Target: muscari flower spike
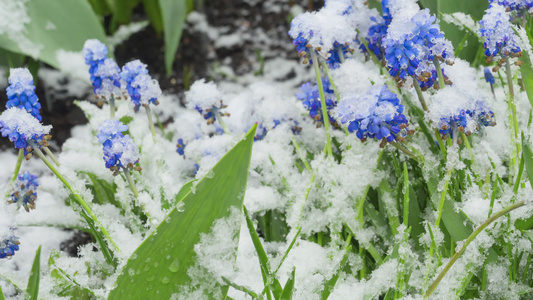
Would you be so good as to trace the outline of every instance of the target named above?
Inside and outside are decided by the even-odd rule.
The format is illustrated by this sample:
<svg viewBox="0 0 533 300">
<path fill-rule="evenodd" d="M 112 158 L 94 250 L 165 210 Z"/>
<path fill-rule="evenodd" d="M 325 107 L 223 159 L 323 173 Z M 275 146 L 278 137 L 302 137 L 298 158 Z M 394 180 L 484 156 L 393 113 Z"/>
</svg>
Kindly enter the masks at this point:
<svg viewBox="0 0 533 300">
<path fill-rule="evenodd" d="M 369 138 L 381 140 L 380 146 L 384 147 L 386 143 L 395 141 L 402 142 L 408 134 L 412 134 L 412 131 L 406 130 L 409 124 L 407 119 L 403 113 L 404 109 L 397 95 L 388 90 L 385 84 L 382 88 L 374 87 L 365 96 L 348 96 L 340 102 L 336 110 L 336 115 L 343 124 L 348 124 L 348 131 L 356 134 L 359 139 L 364 142 Z"/>
<path fill-rule="evenodd" d="M 526 10 L 526 11 L 532 8 L 533 6 L 533 0 L 489 0 L 489 7 L 495 5 L 500 5 L 505 7 L 507 11 L 521 11 Z"/>
<path fill-rule="evenodd" d="M 20 243 L 17 237 L 13 234 L 8 238 L 0 241 L 0 259 L 8 258 L 12 257 L 19 248 Z"/>
<path fill-rule="evenodd" d="M 89 66 L 90 79 L 93 86 L 93 90 L 97 97 L 101 97 L 106 99 L 113 97 L 120 98 L 122 94 L 122 85 L 120 75 L 120 69 L 114 60 L 110 58 L 107 58 L 108 50 L 105 44 L 95 39 L 90 39 L 85 42 L 83 50 L 83 54 L 85 59 L 85 63 Z"/>
<path fill-rule="evenodd" d="M 99 127 L 99 132 L 97 136 L 99 140 L 99 142 L 103 144 L 104 159 L 106 168 L 108 168 L 113 172 L 116 177 L 122 169 L 133 169 L 139 171 L 142 169 L 138 166 L 139 158 L 139 153 L 137 148 L 129 136 L 125 136 L 121 133 L 125 131 L 129 128 L 117 120 L 105 120 Z"/>
<path fill-rule="evenodd" d="M 32 149 L 28 142 L 32 142 L 39 147 L 44 146 L 48 146 L 47 140 L 51 138 L 48 134 L 52 128 L 50 125 L 44 126 L 32 115 L 24 109 L 16 107 L 11 107 L 3 112 L 0 116 L 0 132 L 3 137 L 8 137 L 14 144 L 15 148 L 20 149 L 24 149 L 25 154 L 31 153 Z"/>
<path fill-rule="evenodd" d="M 206 82 L 205 79 L 201 79 L 194 82 L 189 91 L 185 93 L 189 108 L 193 108 L 199 112 L 209 124 L 213 124 L 216 120 L 218 112 L 222 116 L 229 116 L 229 113 L 223 113 L 220 111 L 228 106 L 223 103 L 222 94 L 218 89 L 215 83 L 211 82 Z"/>
<path fill-rule="evenodd" d="M 297 99 L 302 101 L 302 103 L 307 110 L 309 110 L 309 116 L 316 122 L 316 126 L 318 127 L 322 126 L 323 122 L 322 107 L 317 84 L 313 85 L 309 82 L 302 85 L 299 89 L 299 91 L 296 95 Z M 322 81 L 328 114 L 330 124 L 337 128 L 338 124 L 335 118 L 331 113 L 332 109 L 337 105 L 337 102 L 335 96 L 328 79 L 326 78 L 322 78 Z"/>
<path fill-rule="evenodd" d="M 139 110 L 140 106 L 146 106 L 151 103 L 155 105 L 159 105 L 158 99 L 161 95 L 162 92 L 158 82 L 150 77 L 146 68 L 146 64 L 144 64 L 139 60 L 134 60 L 134 61 L 127 63 L 122 69 L 120 76 L 126 83 L 126 89 L 134 106 L 135 111 Z"/>
<path fill-rule="evenodd" d="M 10 203 L 15 203 L 23 206 L 28 213 L 30 209 L 35 209 L 35 201 L 37 198 L 37 193 L 36 191 L 39 184 L 38 180 L 36 175 L 32 175 L 27 171 L 23 173 L 18 175 L 17 179 L 14 184 L 14 190 L 10 197 L 8 201 Z"/>
<path fill-rule="evenodd" d="M 43 121 L 39 111 L 41 106 L 35 93 L 35 88 L 33 78 L 28 69 L 24 68 L 16 68 L 10 69 L 9 84 L 6 90 L 8 99 L 6 104 L 6 108 L 17 107 L 25 109 L 27 111 L 39 121 Z"/>
<path fill-rule="evenodd" d="M 500 5 L 494 4 L 486 10 L 486 12 L 482 20 L 478 22 L 481 26 L 479 31 L 480 35 L 486 39 L 482 46 L 486 49 L 484 54 L 489 57 L 488 62 L 492 61 L 493 57 L 500 55 L 504 58 L 510 57 L 517 57 L 521 56 L 521 50 L 518 44 L 519 39 L 514 32 L 509 21 L 510 17 L 506 10 L 506 8 Z"/>
<path fill-rule="evenodd" d="M 382 16 L 377 18 L 372 16 L 370 19 L 374 24 L 370 27 L 366 38 L 368 45 L 369 50 L 373 52 L 379 60 L 383 59 L 384 55 L 384 51 L 382 45 L 382 39 L 386 36 L 388 28 L 391 22 L 392 18 L 389 7 L 388 8 L 389 2 L 388 0 L 381 0 L 382 8 Z"/>
</svg>

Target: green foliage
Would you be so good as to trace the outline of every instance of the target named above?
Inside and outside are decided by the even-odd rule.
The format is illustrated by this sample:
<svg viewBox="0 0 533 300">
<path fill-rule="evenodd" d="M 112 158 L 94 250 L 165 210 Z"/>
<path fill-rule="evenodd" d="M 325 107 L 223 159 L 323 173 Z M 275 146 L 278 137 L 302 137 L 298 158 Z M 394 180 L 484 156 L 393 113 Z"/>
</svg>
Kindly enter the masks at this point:
<svg viewBox="0 0 533 300">
<path fill-rule="evenodd" d="M 35 300 L 37 300 L 39 292 L 40 272 L 40 262 L 41 250 L 41 246 L 39 246 L 36 252 L 33 264 L 28 282 L 28 285 L 26 290 L 27 294 L 26 299 Z"/>
<path fill-rule="evenodd" d="M 5 300 L 5 297 L 2 290 L 1 285 L 0 287 L 0 300 Z"/>
<path fill-rule="evenodd" d="M 116 282 L 116 287 L 109 293 L 109 299 L 132 299 L 136 298 L 145 299 L 159 298 L 168 299 L 172 294 L 177 292 L 177 287 L 188 284 L 191 280 L 186 272 L 195 262 L 194 245 L 199 242 L 201 234 L 209 231 L 216 220 L 229 216 L 231 207 L 241 209 L 248 176 L 252 145 L 256 127 L 254 126 L 247 134 L 245 138 L 226 154 L 209 173 L 192 187 L 182 199 L 184 211 L 174 208 L 157 228 L 138 248 L 130 258 Z M 222 290 L 228 290 L 216 284 Z"/>
<path fill-rule="evenodd" d="M 105 34 L 96 16 L 86 0 L 54 1 L 47 1 L 31 0 L 25 3 L 28 15 L 31 21 L 25 25 L 24 33 L 18 33 L 14 36 L 15 40 L 7 34 L 0 35 L 0 47 L 11 52 L 31 56 L 44 62 L 56 68 L 61 69 L 62 65 L 58 57 L 60 50 L 79 52 L 87 39 L 95 38 L 103 41 L 107 40 Z M 18 41 L 28 41 L 30 45 L 19 46 Z"/>
<path fill-rule="evenodd" d="M 165 46 L 165 65 L 167 74 L 171 74 L 172 67 L 184 26 L 187 13 L 187 4 L 186 0 L 159 0 L 159 4 L 161 9 L 163 22 Z"/>
<path fill-rule="evenodd" d="M 533 69 L 531 59 L 525 50 L 524 52 L 523 50 L 522 63 L 523 61 L 521 68 L 520 67 L 523 82 L 529 101 L 532 106 L 533 106 Z"/>
</svg>

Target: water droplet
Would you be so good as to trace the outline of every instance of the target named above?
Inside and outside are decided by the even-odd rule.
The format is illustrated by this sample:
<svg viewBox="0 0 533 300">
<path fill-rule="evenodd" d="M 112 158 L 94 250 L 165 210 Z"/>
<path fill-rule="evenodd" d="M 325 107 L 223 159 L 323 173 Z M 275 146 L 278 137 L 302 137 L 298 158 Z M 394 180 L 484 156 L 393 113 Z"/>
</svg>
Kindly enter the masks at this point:
<svg viewBox="0 0 533 300">
<path fill-rule="evenodd" d="M 166 284 L 168 284 L 170 281 L 171 280 L 167 277 L 163 277 L 161 280 L 161 283 Z"/>
<path fill-rule="evenodd" d="M 151 268 L 147 265 L 146 264 L 143 270 L 144 272 L 145 270 L 145 272 L 149 270 Z"/>
<path fill-rule="evenodd" d="M 167 217 L 166 219 L 165 217 L 165 222 L 168 223 L 172 222 L 171 221 L 171 217 Z"/>
<path fill-rule="evenodd" d="M 150 282 L 154 280 L 155 279 L 155 275 L 151 275 L 145 279 L 149 282 Z"/>
<path fill-rule="evenodd" d="M 138 255 L 134 253 L 131 257 L 132 260 L 135 260 L 138 256 Z"/>
<path fill-rule="evenodd" d="M 170 264 L 169 269 L 170 271 L 174 273 L 178 271 L 180 267 L 178 259 L 176 259 Z"/>
<path fill-rule="evenodd" d="M 166 258 L 168 260 L 172 257 L 169 255 L 167 255 Z"/>
<path fill-rule="evenodd" d="M 184 212 L 184 208 L 185 204 L 184 202 L 181 202 L 176 205 L 176 210 L 179 212 Z"/>
<path fill-rule="evenodd" d="M 159 264 L 157 263 L 159 262 L 155 262 L 154 265 L 155 268 L 157 268 Z"/>
<path fill-rule="evenodd" d="M 128 271 L 128 273 L 130 276 L 134 276 L 135 274 L 135 270 L 130 268 Z"/>
</svg>

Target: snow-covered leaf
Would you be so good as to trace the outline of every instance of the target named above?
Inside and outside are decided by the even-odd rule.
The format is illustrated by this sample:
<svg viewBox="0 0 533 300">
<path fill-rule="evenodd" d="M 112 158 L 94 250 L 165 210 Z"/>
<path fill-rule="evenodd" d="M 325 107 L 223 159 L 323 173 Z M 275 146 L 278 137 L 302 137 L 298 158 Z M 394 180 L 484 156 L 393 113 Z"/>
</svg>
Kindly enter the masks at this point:
<svg viewBox="0 0 533 300">
<path fill-rule="evenodd" d="M 172 294 L 179 292 L 177 288 L 184 285 L 189 285 L 191 280 L 187 272 L 189 268 L 195 264 L 196 258 L 194 247 L 200 240 L 202 234 L 208 233 L 215 221 L 229 216 L 231 207 L 241 210 L 248 177 L 248 171 L 250 163 L 251 152 L 256 126 L 253 126 L 244 139 L 240 142 L 222 158 L 212 170 L 193 187 L 189 191 L 182 200 L 183 204 L 174 208 L 157 228 L 137 249 L 130 258 L 117 279 L 115 288 L 109 293 L 109 299 L 148 299 L 152 298 L 169 299 Z M 226 291 L 218 283 L 212 282 L 215 286 Z"/>
</svg>

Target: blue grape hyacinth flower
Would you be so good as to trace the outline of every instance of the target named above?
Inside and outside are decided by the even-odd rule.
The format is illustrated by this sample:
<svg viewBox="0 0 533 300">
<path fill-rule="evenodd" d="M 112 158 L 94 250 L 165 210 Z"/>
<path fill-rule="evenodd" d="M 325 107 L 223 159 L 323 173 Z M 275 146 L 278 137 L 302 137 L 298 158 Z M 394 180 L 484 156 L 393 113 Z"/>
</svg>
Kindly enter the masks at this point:
<svg viewBox="0 0 533 300">
<path fill-rule="evenodd" d="M 419 52 L 412 40 L 406 40 L 385 38 L 383 41 L 383 45 L 385 49 L 385 56 L 389 70 L 389 74 L 398 81 L 403 80 L 408 76 L 414 76 L 420 62 L 418 58 Z"/>
<path fill-rule="evenodd" d="M 98 40 L 94 39 L 90 39 L 85 42 L 83 49 L 83 54 L 85 59 L 85 63 L 89 66 L 90 79 L 93 86 L 93 89 L 96 96 L 108 99 L 112 97 L 120 98 L 122 94 L 122 84 L 120 76 L 120 69 L 114 60 L 110 58 L 107 58 L 108 51 L 107 46 Z"/>
<path fill-rule="evenodd" d="M 17 107 L 25 109 L 27 111 L 39 121 L 42 121 L 42 117 L 40 113 L 41 104 L 39 103 L 37 95 L 35 93 L 35 88 L 33 78 L 28 69 L 24 68 L 15 68 L 10 70 L 9 85 L 6 89 L 8 100 L 6 104 L 6 108 Z"/>
<path fill-rule="evenodd" d="M 364 142 L 369 138 L 379 140 L 381 140 L 381 147 L 385 147 L 386 143 L 395 141 L 402 142 L 409 132 L 406 128 L 409 124 L 407 119 L 403 113 L 404 109 L 397 95 L 392 93 L 385 85 L 381 87 L 375 86 L 366 94 L 362 96 L 353 95 L 349 95 L 342 100 L 336 109 L 336 114 L 341 123 L 348 124 L 348 131 L 352 133 L 355 132 L 357 137 Z"/>
<path fill-rule="evenodd" d="M 151 103 L 155 105 L 159 105 L 158 99 L 161 95 L 162 92 L 160 88 L 159 83 L 148 75 L 148 71 L 145 64 L 138 60 L 134 60 L 134 61 L 127 63 L 122 69 L 120 76 L 126 83 L 126 89 L 134 106 L 134 110 L 138 111 L 141 106 L 146 106 Z"/>
<path fill-rule="evenodd" d="M 0 259 L 8 258 L 12 257 L 19 248 L 20 243 L 17 237 L 13 234 L 10 237 L 0 241 Z"/>
<path fill-rule="evenodd" d="M 188 107 L 197 111 L 204 117 L 208 124 L 213 124 L 217 119 L 217 115 L 224 116 L 229 116 L 229 113 L 224 113 L 220 111 L 228 106 L 223 103 L 222 96 L 222 92 L 219 90 L 214 82 L 206 82 L 204 78 L 196 81 L 191 85 L 190 90 L 185 93 Z"/>
<path fill-rule="evenodd" d="M 47 134 L 51 131 L 51 126 L 44 126 L 32 115 L 24 109 L 16 107 L 12 107 L 4 111 L 0 116 L 0 132 L 3 137 L 8 137 L 14 144 L 16 149 L 24 149 L 27 153 L 31 151 L 31 147 L 29 142 L 39 147 L 43 145 L 48 146 L 47 140 L 51 137 Z"/>
<path fill-rule="evenodd" d="M 108 168 L 113 172 L 115 176 L 122 170 L 127 168 L 128 169 L 140 170 L 140 167 L 137 165 L 139 161 L 139 153 L 137 148 L 132 139 L 128 136 L 122 133 L 128 129 L 128 127 L 117 120 L 105 120 L 99 127 L 99 132 L 97 136 L 99 141 L 103 146 L 104 160 L 106 168 Z"/>
<path fill-rule="evenodd" d="M 369 50 L 373 52 L 379 60 L 382 60 L 384 56 L 384 50 L 382 46 L 382 42 L 383 38 L 387 35 L 387 31 L 392 19 L 389 7 L 389 0 L 381 0 L 382 8 L 382 16 L 377 18 L 373 16 L 369 19 L 372 21 L 373 25 L 369 27 L 369 30 L 366 38 L 368 45 Z"/>
<path fill-rule="evenodd" d="M 309 82 L 302 85 L 299 89 L 299 91 L 296 95 L 297 99 L 302 101 L 303 106 L 309 111 L 309 115 L 315 122 L 317 127 L 322 126 L 324 119 L 322 113 L 322 107 L 319 93 L 317 84 L 313 85 Z M 326 105 L 327 110 L 330 124 L 335 127 L 338 127 L 338 124 L 335 118 L 331 112 L 333 108 L 337 105 L 337 101 L 334 94 L 329 81 L 327 78 L 322 78 L 322 82 L 323 86 Z"/>
<path fill-rule="evenodd" d="M 15 203 L 23 206 L 28 213 L 30 209 L 35 209 L 35 202 L 37 198 L 37 187 L 40 186 L 36 175 L 32 175 L 27 170 L 25 173 L 19 174 L 14 184 L 14 189 L 8 201 L 10 203 Z"/>
<path fill-rule="evenodd" d="M 514 32 L 509 20 L 510 16 L 506 11 L 505 7 L 500 5 L 494 4 L 486 10 L 486 12 L 482 19 L 479 23 L 481 27 L 479 30 L 480 35 L 485 39 L 483 46 L 485 49 L 485 54 L 491 61 L 494 56 L 500 55 L 504 58 L 510 56 L 515 57 L 521 55 L 521 50 L 519 46 L 519 39 Z"/>
<path fill-rule="evenodd" d="M 505 7 L 507 11 L 521 11 L 526 10 L 526 11 L 533 7 L 533 0 L 489 0 L 490 6 L 496 5 L 500 5 Z"/>
</svg>

